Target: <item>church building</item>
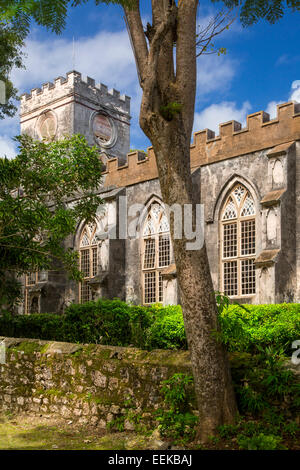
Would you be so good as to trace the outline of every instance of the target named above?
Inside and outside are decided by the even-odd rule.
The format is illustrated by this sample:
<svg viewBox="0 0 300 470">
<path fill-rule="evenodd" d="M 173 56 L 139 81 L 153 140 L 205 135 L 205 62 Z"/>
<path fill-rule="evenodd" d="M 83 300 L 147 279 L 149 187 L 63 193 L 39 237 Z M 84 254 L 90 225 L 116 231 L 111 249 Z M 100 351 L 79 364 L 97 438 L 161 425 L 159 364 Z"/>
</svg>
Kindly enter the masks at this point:
<svg viewBox="0 0 300 470">
<path fill-rule="evenodd" d="M 66 240 L 66 246 L 79 251 L 81 268 L 85 278 L 80 284 L 69 280 L 67 274 L 59 270 L 32 273 L 24 279 L 25 302 L 19 313 L 48 312 L 62 312 L 71 303 L 84 302 L 102 297 L 109 298 L 117 297 L 128 302 L 147 305 L 158 302 L 166 305 L 180 303 L 168 221 L 162 200 L 155 157 L 152 147 L 146 153 L 139 151 L 130 152 L 130 98 L 89 78 L 83 79 L 80 73 L 73 71 L 21 97 L 21 132 L 38 139 L 53 137 L 57 139 L 76 133 L 84 135 L 90 144 L 98 146 L 100 156 L 105 166 L 101 186 L 98 191 L 104 201 L 97 214 L 96 223 L 86 225 L 84 221 L 79 221 L 76 232 Z M 242 303 L 260 304 L 265 303 L 300 302 L 300 103 L 288 102 L 277 106 L 277 117 L 273 119 L 266 113 L 261 111 L 248 115 L 246 127 L 235 121 L 220 124 L 218 137 L 208 128 L 194 134 L 190 150 L 191 170 L 195 189 L 204 208 L 204 228 L 210 266 L 215 289 Z M 138 221 L 139 237 L 120 235 L 120 227 L 125 199 L 128 207 L 139 204 L 144 207 Z M 134 215 L 129 214 L 127 222 L 129 227 Z M 119 236 L 107 236 L 116 232 Z"/>
</svg>

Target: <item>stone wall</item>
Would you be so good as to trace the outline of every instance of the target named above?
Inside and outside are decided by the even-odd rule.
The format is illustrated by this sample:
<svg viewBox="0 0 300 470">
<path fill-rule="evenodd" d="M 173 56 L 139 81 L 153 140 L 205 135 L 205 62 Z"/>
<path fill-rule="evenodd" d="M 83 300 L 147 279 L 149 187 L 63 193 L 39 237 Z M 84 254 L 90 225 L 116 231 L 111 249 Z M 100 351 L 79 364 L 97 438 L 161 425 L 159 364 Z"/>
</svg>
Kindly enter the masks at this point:
<svg viewBox="0 0 300 470">
<path fill-rule="evenodd" d="M 271 149 L 253 153 L 228 160 L 220 161 L 201 167 L 201 200 L 205 208 L 205 235 L 211 272 L 216 291 L 222 289 L 220 262 L 221 238 L 220 215 L 225 201 L 229 193 L 237 183 L 243 184 L 248 190 L 252 196 L 256 206 L 256 294 L 248 297 L 240 297 L 237 301 L 241 303 L 268 303 L 299 302 L 299 295 L 296 288 L 296 235 L 299 240 L 296 213 L 299 208 L 295 198 L 296 170 L 296 162 L 299 167 L 299 151 L 293 142 L 280 146 Z M 272 260 L 267 258 L 263 263 L 262 258 L 269 253 L 277 253 L 277 257 Z M 280 172 L 274 175 L 279 166 Z M 268 234 L 271 230 L 273 235 Z"/>
<path fill-rule="evenodd" d="M 4 341 L 6 345 L 6 356 L 5 363 L 0 365 L 1 376 L 0 385 L 0 410 L 9 410 L 13 412 L 52 416 L 56 415 L 78 423 L 96 425 L 104 429 L 109 422 L 123 422 L 126 430 L 134 429 L 136 423 L 153 425 L 154 411 L 162 405 L 162 397 L 160 393 L 160 383 L 177 372 L 192 374 L 188 351 L 167 351 L 157 350 L 149 352 L 131 348 L 51 342 L 0 337 L 0 342 Z"/>
<path fill-rule="evenodd" d="M 262 111 L 248 115 L 245 128 L 235 120 L 220 124 L 218 137 L 209 128 L 195 133 L 190 149 L 190 158 L 194 187 L 205 208 L 205 235 L 210 266 L 215 290 L 222 290 L 220 262 L 221 233 L 219 215 L 229 190 L 238 182 L 244 185 L 250 192 L 256 205 L 256 294 L 234 299 L 244 303 L 300 302 L 300 104 L 290 102 L 277 105 L 277 116 L 273 119 L 266 113 Z M 73 71 L 21 97 L 21 130 L 38 139 L 39 119 L 50 110 L 56 117 L 57 127 L 56 138 L 76 132 L 82 133 L 91 145 L 95 144 L 92 122 L 95 113 L 100 112 L 110 117 L 119 136 L 111 147 L 99 148 L 100 156 L 106 164 L 99 193 L 107 203 L 98 210 L 99 226 L 99 253 L 97 274 L 90 283 L 94 298 L 117 298 L 138 304 L 143 303 L 142 286 L 142 245 L 140 239 L 129 236 L 125 239 L 109 240 L 102 236 L 114 225 L 118 228 L 118 216 L 122 213 L 117 196 L 127 196 L 128 207 L 138 203 L 148 206 L 153 199 L 162 200 L 154 149 L 150 147 L 147 153 L 135 151 L 129 153 L 130 121 L 130 98 L 122 95 L 116 90 L 109 91 L 104 84 L 96 85 L 94 80 L 88 77 L 84 80 L 80 73 Z M 39 312 L 63 312 L 66 306 L 79 300 L 79 288 L 58 266 L 49 271 L 47 280 L 27 289 L 28 305 L 38 298 Z M 175 268 L 167 279 L 163 274 L 163 292 L 164 304 L 180 303 Z M 84 224 L 80 222 L 73 237 L 69 237 L 66 247 L 77 250 Z M 129 226 L 137 214 L 128 218 Z M 20 304 L 19 313 L 24 313 L 24 308 Z"/>
<path fill-rule="evenodd" d="M 300 302 L 300 142 L 296 142 L 296 177 L 295 175 L 296 183 L 296 211 L 295 215 L 296 221 L 296 250 L 297 254 L 296 259 L 296 268 L 297 284 L 296 297 Z"/>
</svg>

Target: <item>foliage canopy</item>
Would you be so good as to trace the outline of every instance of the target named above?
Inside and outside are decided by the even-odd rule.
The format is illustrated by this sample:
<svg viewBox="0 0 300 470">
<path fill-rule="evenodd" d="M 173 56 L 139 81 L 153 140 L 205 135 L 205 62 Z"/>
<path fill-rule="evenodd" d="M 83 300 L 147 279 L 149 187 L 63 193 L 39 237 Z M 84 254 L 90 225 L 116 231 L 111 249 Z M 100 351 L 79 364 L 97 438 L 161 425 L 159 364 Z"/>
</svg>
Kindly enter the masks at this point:
<svg viewBox="0 0 300 470">
<path fill-rule="evenodd" d="M 17 98 L 17 91 L 9 78 L 9 75 L 13 67 L 20 68 L 22 67 L 22 58 L 23 56 L 22 49 L 24 45 L 23 37 L 16 27 L 3 23 L 0 17 L 0 81 L 3 81 L 5 85 L 6 96 L 5 103 L 0 103 L 0 119 L 2 119 L 6 116 L 10 117 L 14 115 L 16 111 L 16 107 L 13 100 Z"/>
<path fill-rule="evenodd" d="M 97 149 L 88 145 L 84 137 L 77 135 L 50 143 L 36 141 L 27 135 L 16 138 L 20 145 L 19 155 L 14 159 L 0 158 L 0 275 L 2 279 L 0 291 L 0 299 L 6 291 L 4 277 L 9 283 L 9 278 L 4 276 L 5 272 L 19 275 L 40 269 L 49 270 L 53 262 L 64 267 L 74 279 L 80 279 L 80 273 L 77 266 L 77 252 L 64 249 L 63 242 L 67 236 L 75 232 L 78 221 L 92 219 L 102 201 L 96 192 L 101 180 L 102 165 Z"/>
<path fill-rule="evenodd" d="M 38 24 L 46 27 L 59 35 L 65 28 L 68 10 L 68 7 L 73 7 L 90 2 L 87 0 L 0 0 L 0 18 L 11 23 L 16 27 L 25 35 L 29 33 L 31 19 L 35 20 Z M 274 23 L 284 16 L 285 10 L 299 11 L 300 7 L 299 0 L 211 0 L 212 3 L 222 2 L 227 8 L 240 7 L 240 19 L 243 25 L 248 26 L 254 24 L 260 19 L 264 19 L 270 23 Z M 94 0 L 96 5 L 103 4 L 114 4 L 133 9 L 142 2 L 135 0 Z"/>
</svg>

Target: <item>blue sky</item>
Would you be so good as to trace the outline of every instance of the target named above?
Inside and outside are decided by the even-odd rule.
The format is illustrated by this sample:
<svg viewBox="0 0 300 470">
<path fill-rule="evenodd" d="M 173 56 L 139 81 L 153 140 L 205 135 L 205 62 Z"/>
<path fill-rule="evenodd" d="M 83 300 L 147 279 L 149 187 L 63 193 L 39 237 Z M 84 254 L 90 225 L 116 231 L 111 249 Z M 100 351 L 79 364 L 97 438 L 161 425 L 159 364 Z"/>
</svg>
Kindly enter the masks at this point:
<svg viewBox="0 0 300 470">
<path fill-rule="evenodd" d="M 300 101 L 300 66 L 299 13 L 288 13 L 274 26 L 262 21 L 252 27 L 244 28 L 237 21 L 215 42 L 216 46 L 226 47 L 227 53 L 221 56 L 214 55 L 199 57 L 198 64 L 197 96 L 194 131 L 209 128 L 218 133 L 218 124 L 233 119 L 245 124 L 246 115 L 263 109 L 275 117 L 276 113 L 276 104 L 291 100 Z M 132 97 L 131 148 L 144 149 L 150 144 L 138 126 L 138 117 L 141 94 L 137 79 L 134 60 L 123 18 L 122 10 L 117 6 L 95 6 L 92 0 L 87 4 L 70 10 L 65 31 L 59 36 L 34 25 L 26 43 L 26 70 L 14 70 L 11 77 L 22 94 L 73 69 L 72 48 L 73 37 L 75 37 L 75 69 L 95 79 Z M 11 138 L 19 133 L 19 119 L 17 114 L 13 119 L 0 120 L 0 155 L 14 156 L 16 150 Z M 205 24 L 213 14 L 220 9 L 221 3 L 213 4 L 208 0 L 202 0 L 199 12 L 199 24 Z M 144 23 L 151 20 L 150 0 L 141 2 Z"/>
</svg>

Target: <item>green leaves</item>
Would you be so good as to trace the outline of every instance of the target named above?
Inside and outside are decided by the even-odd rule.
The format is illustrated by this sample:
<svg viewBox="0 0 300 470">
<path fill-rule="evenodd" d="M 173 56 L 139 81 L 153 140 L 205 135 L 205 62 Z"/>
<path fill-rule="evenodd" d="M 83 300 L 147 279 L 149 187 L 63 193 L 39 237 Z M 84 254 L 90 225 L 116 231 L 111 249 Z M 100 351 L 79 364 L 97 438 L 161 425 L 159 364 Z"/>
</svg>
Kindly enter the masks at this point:
<svg viewBox="0 0 300 470">
<path fill-rule="evenodd" d="M 185 411 L 187 405 L 186 401 L 187 391 L 187 386 L 193 383 L 193 377 L 182 373 L 175 373 L 169 380 L 163 381 L 161 390 L 164 397 L 165 403 L 174 411 L 178 410 Z"/>
<path fill-rule="evenodd" d="M 181 112 L 182 108 L 182 104 L 175 102 L 171 102 L 164 106 L 161 106 L 160 109 L 160 113 L 164 118 L 164 119 L 168 121 L 172 121 L 175 116 Z"/>
<path fill-rule="evenodd" d="M 16 1 L 8 0 L 0 0 L 0 18 L 12 24 L 20 30 L 25 37 L 29 33 L 31 20 L 32 18 L 39 24 L 45 26 L 52 31 L 58 34 L 61 33 L 65 26 L 67 13 L 67 8 L 70 0 L 20 0 Z"/>
<path fill-rule="evenodd" d="M 88 2 L 88 0 L 16 0 L 0 0 L 0 22 L 2 20 L 15 26 L 21 32 L 24 38 L 29 33 L 30 29 L 31 19 L 35 20 L 37 24 L 44 26 L 57 34 L 61 34 L 65 27 L 68 11 L 68 7 L 74 7 Z M 95 0 L 95 5 L 104 4 L 113 4 L 134 8 L 136 5 L 136 0 Z"/>
<path fill-rule="evenodd" d="M 9 79 L 9 75 L 13 67 L 20 68 L 22 67 L 22 55 L 23 39 L 22 35 L 18 29 L 1 21 L 1 16 L 0 18 L 0 80 L 5 83 L 6 99 L 5 103 L 0 104 L 0 119 L 2 119 L 6 116 L 12 116 L 16 113 L 16 108 L 13 101 L 17 96 L 17 91 Z"/>
<path fill-rule="evenodd" d="M 261 434 L 250 437 L 247 437 L 242 435 L 238 435 L 237 439 L 240 449 L 249 450 L 282 450 L 282 444 L 281 446 L 282 438 L 279 436 L 271 435 L 267 435 L 263 433 L 259 433 Z"/>
<path fill-rule="evenodd" d="M 222 338 L 229 351 L 240 351 L 259 352 L 261 347 L 265 347 L 272 346 L 278 349 L 282 348 L 286 354 L 290 354 L 292 341 L 299 338 L 300 330 L 300 308 L 299 304 L 273 304 L 271 305 L 246 305 L 248 306 L 228 305 L 219 315 L 219 321 L 222 332 Z"/>
<path fill-rule="evenodd" d="M 214 3 L 221 1 L 223 1 L 226 7 L 231 8 L 235 6 L 241 6 L 240 15 L 241 22 L 245 26 L 249 26 L 255 23 L 261 19 L 264 19 L 270 23 L 273 24 L 283 17 L 284 14 L 287 9 L 291 9 L 293 11 L 300 11 L 300 4 L 299 0 L 227 0 L 210 0 Z"/>
<path fill-rule="evenodd" d="M 158 409 L 157 414 L 156 412 L 158 422 L 160 423 L 159 427 L 162 435 L 175 439 L 179 442 L 182 442 L 190 440 L 195 436 L 195 426 L 198 420 L 198 419 L 191 411 L 191 401 L 193 401 L 194 382 L 193 377 L 182 373 L 175 373 L 172 377 L 162 382 L 161 391 L 164 398 L 164 402 L 166 409 Z"/>
<path fill-rule="evenodd" d="M 78 222 L 84 220 L 92 220 L 102 200 L 97 194 L 101 178 L 102 165 L 96 147 L 90 147 L 82 136 L 76 135 L 57 142 L 50 143 L 35 141 L 27 135 L 17 137 L 20 147 L 19 155 L 11 161 L 5 158 L 0 158 L 0 273 L 6 271 L 12 271 L 19 275 L 31 271 L 50 268 L 53 261 L 58 262 L 77 280 L 81 277 L 77 267 L 78 257 L 76 252 L 64 249 L 63 243 L 67 236 L 74 233 Z"/>
<path fill-rule="evenodd" d="M 15 138 L 20 144 L 20 151 L 18 159 L 21 166 L 27 168 L 26 172 L 22 174 L 20 181 L 21 185 L 26 187 L 26 195 L 38 198 L 44 198 L 45 194 L 51 194 L 51 201 L 55 204 L 61 203 L 64 198 L 73 196 L 79 190 L 83 192 L 85 197 L 91 194 L 91 189 L 93 189 L 98 185 L 102 166 L 96 148 L 88 146 L 84 137 L 78 135 L 55 142 L 47 143 L 34 140 L 25 135 Z"/>
</svg>

